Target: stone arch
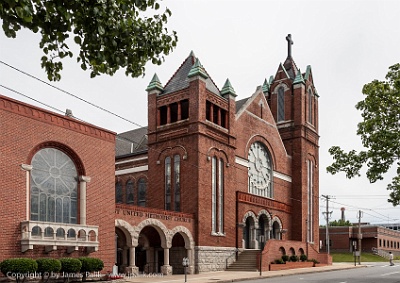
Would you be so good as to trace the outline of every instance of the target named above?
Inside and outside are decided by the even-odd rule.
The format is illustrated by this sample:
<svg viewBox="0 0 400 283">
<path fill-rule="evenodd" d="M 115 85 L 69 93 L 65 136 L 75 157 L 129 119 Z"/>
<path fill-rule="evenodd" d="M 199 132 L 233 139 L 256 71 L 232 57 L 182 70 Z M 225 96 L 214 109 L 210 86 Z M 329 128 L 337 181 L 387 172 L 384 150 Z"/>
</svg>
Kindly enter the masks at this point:
<svg viewBox="0 0 400 283">
<path fill-rule="evenodd" d="M 260 210 L 257 216 L 257 217 L 259 220 L 261 216 L 264 215 L 266 216 L 268 220 L 269 226 L 268 228 L 271 229 L 272 225 L 272 218 L 270 213 L 264 209 L 262 210 Z"/>
<path fill-rule="evenodd" d="M 120 219 L 116 219 L 115 222 L 115 227 L 118 227 L 125 235 L 127 239 L 127 246 L 130 247 L 137 246 L 138 236 L 140 235 L 136 234 L 136 233 L 134 229 L 129 223 L 124 220 Z M 136 245 L 134 244 L 134 240 L 136 237 Z"/>
<path fill-rule="evenodd" d="M 258 228 L 258 221 L 257 217 L 253 211 L 249 211 L 245 213 L 243 219 L 242 218 L 242 222 L 245 228 L 246 224 L 246 221 L 248 217 L 251 217 L 253 220 L 256 227 L 254 228 Z"/>
<path fill-rule="evenodd" d="M 171 235 L 170 241 L 172 241 L 173 236 L 177 233 L 180 233 L 183 237 L 185 241 L 185 248 L 188 249 L 194 249 L 194 241 L 191 233 L 186 227 L 182 226 L 177 226 L 170 231 Z M 167 246 L 170 247 L 172 246 L 172 242 L 167 243 Z"/>
<path fill-rule="evenodd" d="M 156 219 L 148 219 L 141 221 L 135 228 L 135 232 L 138 236 L 132 239 L 133 246 L 137 246 L 138 244 L 138 240 L 140 232 L 144 227 L 149 226 L 150 226 L 156 229 L 156 230 L 159 234 L 161 242 L 161 247 L 164 248 L 169 248 L 168 244 L 168 242 L 170 246 L 172 240 L 172 236 L 171 233 L 163 223 Z"/>
<path fill-rule="evenodd" d="M 181 153 L 182 155 L 182 159 L 185 160 L 187 159 L 188 155 L 187 151 L 185 147 L 181 145 L 177 145 L 172 147 L 167 147 L 162 150 L 163 151 L 159 152 L 157 159 L 157 164 L 161 164 L 161 158 L 165 156 L 168 152 L 172 151 L 176 151 Z"/>
<path fill-rule="evenodd" d="M 229 161 L 229 159 L 227 153 L 226 154 L 225 150 L 217 148 L 218 147 L 210 147 L 207 152 L 207 160 L 210 161 L 214 151 L 215 152 L 216 152 L 218 157 L 220 158 L 221 156 L 225 157 L 222 159 L 224 159 L 228 167 Z"/>
</svg>

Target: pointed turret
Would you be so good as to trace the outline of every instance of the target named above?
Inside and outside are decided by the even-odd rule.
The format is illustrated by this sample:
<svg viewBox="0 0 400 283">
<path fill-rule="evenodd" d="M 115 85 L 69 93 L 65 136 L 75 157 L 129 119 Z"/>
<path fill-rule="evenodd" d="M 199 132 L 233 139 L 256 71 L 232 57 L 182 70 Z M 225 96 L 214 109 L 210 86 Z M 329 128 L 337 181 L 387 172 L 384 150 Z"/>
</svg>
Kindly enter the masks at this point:
<svg viewBox="0 0 400 283">
<path fill-rule="evenodd" d="M 293 84 L 298 84 L 300 83 L 305 84 L 305 82 L 300 70 L 301 69 L 299 69 L 295 78 L 293 82 Z"/>
<path fill-rule="evenodd" d="M 155 90 L 161 92 L 163 91 L 163 87 L 156 73 L 155 73 L 152 79 L 146 89 L 146 91 L 150 92 L 151 91 Z"/>
<path fill-rule="evenodd" d="M 194 65 L 193 65 L 188 74 L 188 77 L 191 78 L 197 76 L 199 76 L 207 80 L 208 76 L 200 62 L 198 58 L 197 58 Z"/>
<path fill-rule="evenodd" d="M 263 84 L 262 86 L 262 90 L 264 94 L 267 94 L 269 90 L 270 86 L 270 85 L 267 80 L 268 79 L 265 79 Z"/>
<path fill-rule="evenodd" d="M 235 91 L 232 86 L 229 80 L 230 79 L 227 79 L 221 91 L 221 95 L 225 97 L 227 95 L 231 95 L 235 97 L 237 96 Z"/>
</svg>

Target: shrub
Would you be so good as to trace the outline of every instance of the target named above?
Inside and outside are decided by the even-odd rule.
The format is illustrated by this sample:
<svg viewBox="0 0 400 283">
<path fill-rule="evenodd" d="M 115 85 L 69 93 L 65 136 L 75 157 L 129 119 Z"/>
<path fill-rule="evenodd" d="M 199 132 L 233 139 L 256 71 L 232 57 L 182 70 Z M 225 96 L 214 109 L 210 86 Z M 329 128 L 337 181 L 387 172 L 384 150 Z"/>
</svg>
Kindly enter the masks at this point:
<svg viewBox="0 0 400 283">
<path fill-rule="evenodd" d="M 36 261 L 32 259 L 26 258 L 10 258 L 12 259 L 7 259 L 2 262 L 0 266 L 1 270 L 1 271 L 6 277 L 8 273 L 14 273 L 20 275 L 16 277 L 16 282 L 21 282 L 25 281 L 26 277 L 26 274 L 33 273 L 37 271 L 38 265 Z"/>
<path fill-rule="evenodd" d="M 314 263 L 315 264 L 321 263 L 317 260 L 315 259 L 310 259 L 309 261 Z"/>
<path fill-rule="evenodd" d="M 46 273 L 48 275 L 45 282 L 47 282 L 49 279 L 52 273 L 56 273 L 60 272 L 61 268 L 61 264 L 60 260 L 56 259 L 48 258 L 41 258 L 36 260 L 38 267 L 37 271 L 41 273 L 42 275 L 42 279 L 46 279 L 45 278 Z"/>
<path fill-rule="evenodd" d="M 86 281 L 87 274 L 91 272 L 100 271 L 103 269 L 104 265 L 103 261 L 97 258 L 82 257 L 78 259 L 81 261 L 82 265 L 80 270 L 83 276 L 82 279 L 82 281 Z"/>
<path fill-rule="evenodd" d="M 281 259 L 277 259 L 273 262 L 276 264 L 285 264 L 285 262 Z"/>
<path fill-rule="evenodd" d="M 301 254 L 300 257 L 300 261 L 304 262 L 307 261 L 307 255 L 303 254 Z"/>
<path fill-rule="evenodd" d="M 299 259 L 297 255 L 291 255 L 290 257 L 290 261 L 292 262 L 296 262 L 300 260 Z"/>
<path fill-rule="evenodd" d="M 288 255 L 284 255 L 280 258 L 285 262 L 287 262 L 289 260 L 289 256 Z"/>
<path fill-rule="evenodd" d="M 76 258 L 62 258 L 60 259 L 61 265 L 61 272 L 68 273 L 77 274 L 79 273 L 82 266 L 82 264 L 80 260 Z M 73 276 L 64 276 L 64 282 L 67 281 L 69 281 L 69 278 Z"/>
</svg>

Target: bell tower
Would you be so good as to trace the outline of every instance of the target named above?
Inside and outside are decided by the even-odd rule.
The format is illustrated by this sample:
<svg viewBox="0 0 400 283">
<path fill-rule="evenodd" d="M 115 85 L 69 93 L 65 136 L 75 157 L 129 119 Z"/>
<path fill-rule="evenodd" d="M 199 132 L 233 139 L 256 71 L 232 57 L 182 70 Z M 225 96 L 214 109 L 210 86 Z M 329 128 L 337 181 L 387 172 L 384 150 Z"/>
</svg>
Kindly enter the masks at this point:
<svg viewBox="0 0 400 283">
<path fill-rule="evenodd" d="M 319 192 L 318 165 L 319 167 L 318 100 L 319 96 L 314 84 L 311 66 L 306 66 L 306 70 L 303 74 L 294 61 L 292 54 L 292 47 L 294 43 L 290 34 L 286 38 L 288 46 L 288 53 L 285 61 L 279 65 L 276 75 L 267 83 L 269 91 L 267 94 L 271 110 L 276 121 L 279 132 L 288 154 L 292 157 L 292 227 L 288 227 L 291 231 L 293 240 L 304 241 L 318 246 Z"/>
</svg>

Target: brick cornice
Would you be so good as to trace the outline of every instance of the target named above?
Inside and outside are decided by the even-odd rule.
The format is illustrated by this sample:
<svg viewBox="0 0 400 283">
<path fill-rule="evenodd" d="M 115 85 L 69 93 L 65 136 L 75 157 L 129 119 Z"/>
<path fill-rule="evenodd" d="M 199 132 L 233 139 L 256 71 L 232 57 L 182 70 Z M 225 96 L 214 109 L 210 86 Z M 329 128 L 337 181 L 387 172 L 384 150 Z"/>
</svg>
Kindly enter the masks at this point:
<svg viewBox="0 0 400 283">
<path fill-rule="evenodd" d="M 115 142 L 115 137 L 116 133 L 87 123 L 76 120 L 76 119 L 54 113 L 38 107 L 31 105 L 0 95 L 0 110 L 6 111 L 45 123 L 64 128 L 73 131 L 104 140 L 106 141 Z"/>
</svg>

